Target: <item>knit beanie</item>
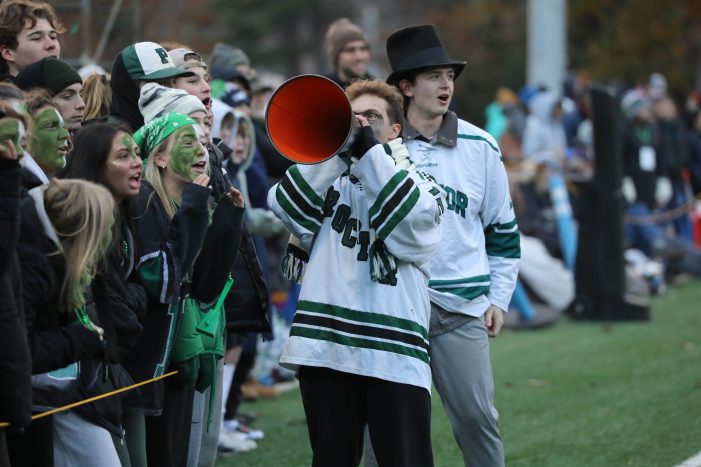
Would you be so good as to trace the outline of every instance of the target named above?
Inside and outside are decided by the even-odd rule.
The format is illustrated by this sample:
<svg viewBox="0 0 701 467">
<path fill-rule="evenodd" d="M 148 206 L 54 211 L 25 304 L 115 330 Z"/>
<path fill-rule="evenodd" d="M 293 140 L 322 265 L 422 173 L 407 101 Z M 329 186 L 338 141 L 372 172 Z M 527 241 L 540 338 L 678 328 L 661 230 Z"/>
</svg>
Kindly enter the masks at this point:
<svg viewBox="0 0 701 467">
<path fill-rule="evenodd" d="M 347 43 L 352 41 L 361 40 L 368 44 L 368 42 L 361 28 L 354 24 L 348 18 L 339 18 L 330 24 L 327 30 L 325 38 L 325 47 L 329 61 L 335 67 L 338 57 L 342 49 Z"/>
<path fill-rule="evenodd" d="M 51 57 L 46 57 L 27 66 L 17 75 L 15 83 L 20 89 L 27 90 L 37 87 L 49 90 L 54 96 L 67 87 L 77 83 L 82 83 L 82 79 L 76 70 L 67 63 L 61 60 Z"/>
<path fill-rule="evenodd" d="M 173 112 L 188 115 L 192 112 L 197 111 L 207 112 L 205 107 L 201 100 L 195 96 L 190 94 L 183 90 L 164 87 L 156 83 L 147 83 L 141 90 L 138 104 L 141 112 L 144 118 L 144 122 L 147 123 L 165 114 Z"/>
<path fill-rule="evenodd" d="M 211 76 L 215 79 L 222 79 L 225 81 L 230 81 L 230 76 L 236 68 L 237 65 L 249 65 L 250 67 L 251 62 L 245 52 L 237 47 L 221 42 L 217 42 L 214 46 L 214 50 L 212 50 L 212 57 L 209 61 Z"/>
<path fill-rule="evenodd" d="M 621 107 L 626 117 L 627 118 L 632 120 L 644 109 L 648 108 L 651 104 L 650 100 L 641 89 L 632 89 L 625 93 L 621 101 Z"/>
</svg>

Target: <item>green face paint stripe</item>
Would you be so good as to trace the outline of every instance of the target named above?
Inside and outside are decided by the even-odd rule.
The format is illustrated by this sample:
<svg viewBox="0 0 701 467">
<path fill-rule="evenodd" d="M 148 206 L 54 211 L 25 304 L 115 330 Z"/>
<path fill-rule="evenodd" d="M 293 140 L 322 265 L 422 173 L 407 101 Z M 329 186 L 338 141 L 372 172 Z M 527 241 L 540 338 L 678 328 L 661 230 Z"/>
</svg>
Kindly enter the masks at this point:
<svg viewBox="0 0 701 467">
<path fill-rule="evenodd" d="M 401 170 L 393 176 L 381 190 L 372 206 L 369 210 L 369 218 L 372 219 L 380 210 L 386 200 L 397 188 L 408 175 L 408 171 Z"/>
<path fill-rule="evenodd" d="M 124 148 L 126 149 L 130 159 L 139 159 L 140 161 L 140 156 L 135 152 L 134 148 L 136 147 L 133 137 L 125 134 L 121 139 L 121 142 Z"/>
<path fill-rule="evenodd" d="M 325 330 L 297 326 L 293 324 L 290 330 L 290 336 L 295 336 L 328 341 L 347 346 L 354 347 L 385 351 L 416 358 L 427 364 L 431 363 L 429 357 L 426 352 L 413 348 L 395 344 L 368 339 L 348 336 Z"/>
<path fill-rule="evenodd" d="M 304 300 L 300 300 L 297 305 L 297 309 L 312 312 L 323 314 L 367 324 L 376 324 L 395 328 L 416 333 L 422 336 L 423 338 L 428 339 L 428 333 L 426 329 L 414 321 L 409 320 L 377 313 L 359 311 L 337 306 Z"/>
</svg>

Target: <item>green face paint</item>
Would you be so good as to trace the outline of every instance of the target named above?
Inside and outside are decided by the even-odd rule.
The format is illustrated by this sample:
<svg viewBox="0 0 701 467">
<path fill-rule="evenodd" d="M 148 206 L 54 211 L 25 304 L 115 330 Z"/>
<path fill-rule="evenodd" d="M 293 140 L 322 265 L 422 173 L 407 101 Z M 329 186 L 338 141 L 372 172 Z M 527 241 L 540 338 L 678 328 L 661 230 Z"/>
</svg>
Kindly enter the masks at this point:
<svg viewBox="0 0 701 467">
<path fill-rule="evenodd" d="M 11 140 L 14 146 L 19 159 L 22 157 L 24 151 L 21 144 L 22 140 L 25 136 L 25 131 L 24 124 L 19 120 L 9 117 L 0 119 L 0 142 L 4 142 L 8 140 Z"/>
<path fill-rule="evenodd" d="M 49 175 L 63 168 L 65 164 L 65 158 L 68 148 L 68 141 L 69 133 L 64 127 L 63 121 L 60 115 L 56 109 L 52 107 L 47 107 L 40 111 L 36 118 L 32 121 L 29 142 L 29 151 L 32 156 L 47 174 Z"/>
<path fill-rule="evenodd" d="M 138 153 L 138 147 L 135 142 L 131 135 L 126 134 L 121 138 L 121 142 L 127 151 L 129 155 L 129 159 L 140 159 L 140 155 Z"/>
<path fill-rule="evenodd" d="M 193 165 L 202 160 L 203 148 L 199 141 L 195 128 L 191 125 L 185 125 L 174 133 L 174 142 L 170 162 L 173 171 L 190 182 L 194 180 L 198 174 Z"/>
</svg>

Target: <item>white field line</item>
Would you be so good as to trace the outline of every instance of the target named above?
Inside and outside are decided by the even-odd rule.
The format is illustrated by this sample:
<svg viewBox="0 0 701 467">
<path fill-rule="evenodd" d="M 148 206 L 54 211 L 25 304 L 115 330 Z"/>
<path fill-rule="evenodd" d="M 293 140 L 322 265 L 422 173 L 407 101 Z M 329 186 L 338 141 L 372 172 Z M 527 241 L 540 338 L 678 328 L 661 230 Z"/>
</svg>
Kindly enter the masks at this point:
<svg viewBox="0 0 701 467">
<path fill-rule="evenodd" d="M 701 452 L 700 452 L 695 455 L 684 461 L 676 466 L 674 467 L 701 467 Z"/>
</svg>

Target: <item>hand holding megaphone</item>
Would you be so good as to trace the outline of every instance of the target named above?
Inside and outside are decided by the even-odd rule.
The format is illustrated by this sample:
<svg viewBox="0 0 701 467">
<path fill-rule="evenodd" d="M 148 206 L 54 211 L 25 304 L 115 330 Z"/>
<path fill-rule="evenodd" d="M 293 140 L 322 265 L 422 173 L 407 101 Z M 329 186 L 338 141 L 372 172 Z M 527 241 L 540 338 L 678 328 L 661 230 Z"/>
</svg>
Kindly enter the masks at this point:
<svg viewBox="0 0 701 467">
<path fill-rule="evenodd" d="M 348 151 L 352 157 L 359 159 L 373 147 L 379 143 L 373 131 L 366 118 L 361 115 L 355 115 L 357 124 L 359 125 L 358 131 L 354 132 L 355 136 L 350 146 Z"/>
</svg>

